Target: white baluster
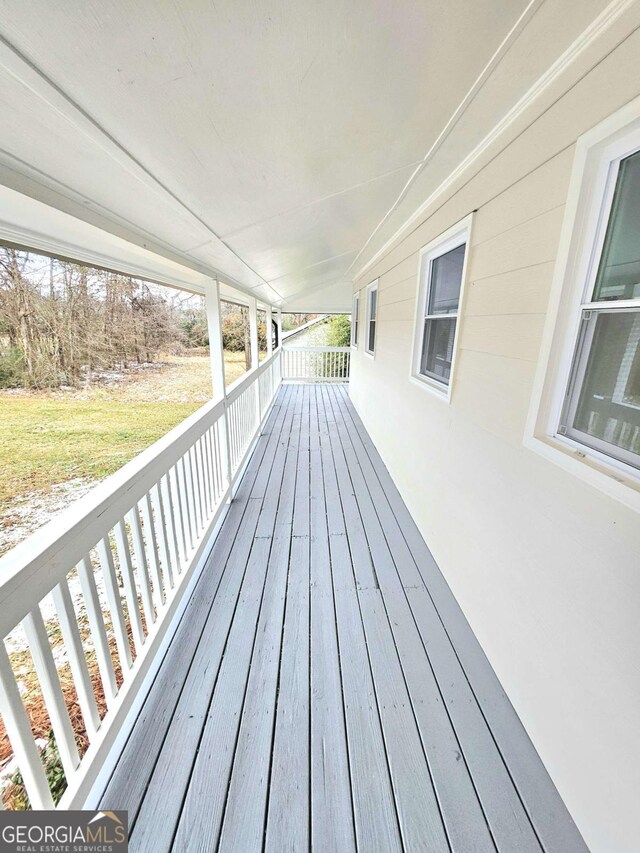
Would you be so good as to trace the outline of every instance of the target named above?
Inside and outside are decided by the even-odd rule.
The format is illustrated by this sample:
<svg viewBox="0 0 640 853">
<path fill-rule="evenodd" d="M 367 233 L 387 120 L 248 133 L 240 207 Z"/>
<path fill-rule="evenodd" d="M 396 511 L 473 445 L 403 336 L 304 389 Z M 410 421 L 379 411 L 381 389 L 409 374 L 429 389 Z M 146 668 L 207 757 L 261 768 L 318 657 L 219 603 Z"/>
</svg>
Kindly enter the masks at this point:
<svg viewBox="0 0 640 853">
<path fill-rule="evenodd" d="M 163 581 L 157 540 L 153 518 L 153 514 L 150 496 L 147 493 L 140 503 L 147 545 L 147 555 L 153 587 L 153 591 L 159 613 L 166 600 L 166 593 Z"/>
<path fill-rule="evenodd" d="M 141 595 L 148 627 L 156 620 L 156 616 L 151 594 L 151 589 L 149 579 L 148 567 L 144 545 L 143 534 L 137 507 L 136 505 L 127 515 L 129 522 L 133 544 L 134 553 L 141 591 Z"/>
<path fill-rule="evenodd" d="M 87 612 L 88 619 L 107 706 L 111 706 L 112 700 L 117 694 L 117 685 L 98 594 L 90 559 L 87 555 L 77 566 L 78 576 Z"/>
<path fill-rule="evenodd" d="M 16 680 L 4 642 L 0 641 L 0 713 L 23 779 L 32 809 L 53 809 L 53 801 L 38 749 L 34 739 L 30 723 L 22 701 Z"/>
<path fill-rule="evenodd" d="M 30 649 L 44 700 L 50 719 L 61 761 L 68 781 L 72 778 L 80 763 L 79 755 L 53 655 L 40 609 L 37 605 L 22 621 L 23 626 Z"/>
<path fill-rule="evenodd" d="M 76 616 L 68 586 L 66 580 L 54 587 L 52 595 L 59 620 L 63 638 L 69 658 L 69 663 L 85 725 L 90 742 L 95 735 L 100 724 L 100 717 L 85 656 Z"/>
<path fill-rule="evenodd" d="M 123 674 L 132 666 L 132 656 L 124 619 L 111 548 L 107 540 L 103 538 L 98 544 L 97 549 L 103 573 L 105 592 L 111 615 L 111 620 Z"/>
<path fill-rule="evenodd" d="M 125 591 L 132 634 L 136 650 L 140 651 L 145 641 L 140 613 L 138 605 L 137 592 L 131 559 L 129 543 L 124 520 L 120 520 L 114 530 L 120 570 Z"/>
</svg>

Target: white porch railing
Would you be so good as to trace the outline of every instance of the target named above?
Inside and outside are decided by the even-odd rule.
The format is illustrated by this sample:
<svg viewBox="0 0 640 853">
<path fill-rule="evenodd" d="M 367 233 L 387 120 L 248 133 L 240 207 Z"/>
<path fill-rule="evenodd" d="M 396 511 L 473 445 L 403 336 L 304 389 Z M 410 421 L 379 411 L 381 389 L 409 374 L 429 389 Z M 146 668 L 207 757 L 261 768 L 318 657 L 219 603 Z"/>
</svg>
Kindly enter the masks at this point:
<svg viewBox="0 0 640 853">
<path fill-rule="evenodd" d="M 29 649 L 48 714 L 67 785 L 58 807 L 80 808 L 121 732 L 128 712 L 138 703 L 170 637 L 169 627 L 186 602 L 186 588 L 204 562 L 206 548 L 267 415 L 281 380 L 281 350 L 229 388 L 225 399 L 207 404 L 34 535 L 0 559 L 0 638 L 10 637 L 10 648 Z M 53 808 L 51 790 L 19 689 L 20 675 L 6 641 L 0 642 L 0 713 L 32 808 Z M 60 673 L 68 663 L 64 686 L 69 694 L 69 672 L 90 745 L 82 756 L 79 752 Z M 107 711 L 99 712 L 96 687 L 101 683 Z M 65 654 L 54 653 L 52 638 L 61 636 Z M 95 663 L 93 679 L 88 662 Z"/>
<path fill-rule="evenodd" d="M 282 377 L 284 381 L 321 382 L 345 382 L 349 380 L 350 364 L 350 347 L 306 347 L 284 346 L 282 350 Z"/>
</svg>

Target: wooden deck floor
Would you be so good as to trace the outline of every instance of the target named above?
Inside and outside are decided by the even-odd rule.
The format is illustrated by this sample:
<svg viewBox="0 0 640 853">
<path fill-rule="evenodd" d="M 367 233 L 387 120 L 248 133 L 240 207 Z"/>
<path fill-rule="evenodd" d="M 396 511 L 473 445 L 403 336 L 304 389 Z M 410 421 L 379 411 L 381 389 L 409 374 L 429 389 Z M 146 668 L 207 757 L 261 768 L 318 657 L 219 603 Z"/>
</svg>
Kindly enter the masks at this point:
<svg viewBox="0 0 640 853">
<path fill-rule="evenodd" d="M 190 603 L 104 795 L 102 808 L 129 810 L 132 851 L 314 851 L 329 853 L 408 851 L 483 851 L 572 853 L 586 848 L 350 403 L 346 386 L 283 386 Z"/>
</svg>

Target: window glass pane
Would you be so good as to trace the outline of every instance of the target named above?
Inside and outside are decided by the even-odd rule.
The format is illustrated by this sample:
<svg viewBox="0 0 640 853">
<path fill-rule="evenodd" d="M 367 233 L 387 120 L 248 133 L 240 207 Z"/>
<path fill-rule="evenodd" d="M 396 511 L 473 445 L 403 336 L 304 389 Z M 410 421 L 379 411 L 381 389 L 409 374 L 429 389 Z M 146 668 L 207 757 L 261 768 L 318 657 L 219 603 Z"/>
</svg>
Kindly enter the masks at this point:
<svg viewBox="0 0 640 853">
<path fill-rule="evenodd" d="M 420 370 L 421 374 L 435 379 L 445 384 L 449 383 L 451 371 L 456 323 L 456 318 L 443 317 L 425 320 Z"/>
<path fill-rule="evenodd" d="M 373 353 L 375 349 L 375 343 L 376 321 L 371 319 L 369 325 L 368 350 Z"/>
<path fill-rule="evenodd" d="M 427 314 L 449 314 L 457 312 L 460 292 L 465 251 L 464 244 L 432 260 L 430 267 L 430 284 Z"/>
<path fill-rule="evenodd" d="M 614 197 L 594 292 L 593 301 L 640 298 L 640 151 L 621 162 L 615 189 Z"/>
<path fill-rule="evenodd" d="M 615 312 L 591 312 L 591 318 L 584 322 L 581 347 L 577 358 L 586 359 L 586 368 L 577 372 L 578 382 L 582 376 L 581 387 L 575 390 L 579 397 L 573 424 L 573 428 L 611 446 L 637 455 L 637 460 L 627 460 L 640 466 L 640 311 L 629 312 L 619 311 Z"/>
<path fill-rule="evenodd" d="M 370 319 L 375 320 L 377 315 L 377 289 L 370 290 Z"/>
</svg>

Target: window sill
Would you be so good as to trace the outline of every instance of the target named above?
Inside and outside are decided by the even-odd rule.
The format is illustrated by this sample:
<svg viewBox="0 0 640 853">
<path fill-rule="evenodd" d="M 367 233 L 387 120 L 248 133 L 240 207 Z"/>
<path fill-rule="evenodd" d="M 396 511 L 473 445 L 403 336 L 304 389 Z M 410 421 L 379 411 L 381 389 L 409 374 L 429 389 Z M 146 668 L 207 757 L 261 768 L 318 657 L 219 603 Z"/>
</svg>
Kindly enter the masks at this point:
<svg viewBox="0 0 640 853">
<path fill-rule="evenodd" d="M 412 383 L 449 405 L 451 397 L 451 385 L 442 385 L 425 377 L 414 374 L 411 374 L 409 378 Z"/>
<path fill-rule="evenodd" d="M 365 356 L 372 360 L 376 359 L 375 358 L 375 352 L 371 352 L 365 349 L 364 348 L 363 352 Z"/>
</svg>

